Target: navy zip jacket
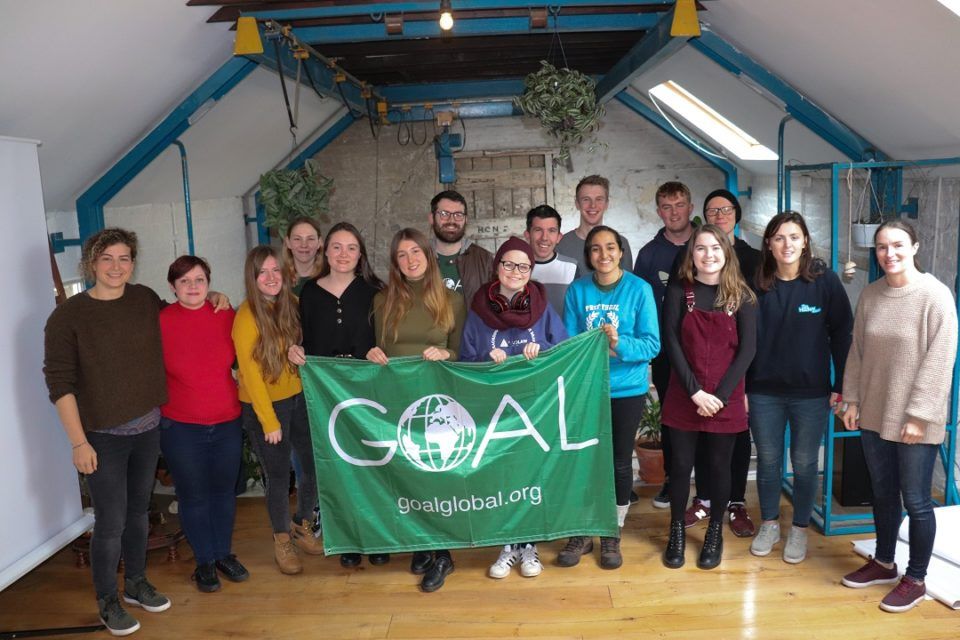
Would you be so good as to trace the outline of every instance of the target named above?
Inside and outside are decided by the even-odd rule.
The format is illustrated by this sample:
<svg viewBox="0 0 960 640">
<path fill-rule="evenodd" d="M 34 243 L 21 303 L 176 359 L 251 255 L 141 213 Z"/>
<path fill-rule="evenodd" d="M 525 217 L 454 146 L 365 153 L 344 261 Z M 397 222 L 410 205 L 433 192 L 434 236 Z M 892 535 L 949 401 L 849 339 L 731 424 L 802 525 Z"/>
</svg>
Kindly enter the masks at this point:
<svg viewBox="0 0 960 640">
<path fill-rule="evenodd" d="M 810 283 L 799 277 L 791 281 L 777 280 L 769 292 L 759 292 L 757 351 L 747 376 L 747 393 L 803 398 L 827 396 L 831 391 L 841 393 L 844 367 L 852 339 L 853 315 L 848 297 L 837 275 L 824 266 L 824 271 Z M 833 364 L 835 382 L 831 385 L 831 357 Z"/>
</svg>

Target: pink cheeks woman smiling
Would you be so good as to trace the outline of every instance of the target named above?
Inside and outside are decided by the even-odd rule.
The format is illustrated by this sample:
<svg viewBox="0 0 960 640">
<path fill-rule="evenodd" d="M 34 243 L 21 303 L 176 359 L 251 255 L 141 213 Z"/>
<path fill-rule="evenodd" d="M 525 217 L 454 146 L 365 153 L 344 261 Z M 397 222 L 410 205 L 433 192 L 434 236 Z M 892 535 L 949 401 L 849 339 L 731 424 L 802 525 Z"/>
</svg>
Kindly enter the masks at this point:
<svg viewBox="0 0 960 640">
<path fill-rule="evenodd" d="M 902 229 L 892 227 L 883 228 L 876 234 L 875 245 L 877 260 L 884 273 L 890 287 L 901 287 L 909 283 L 919 272 L 916 265 L 915 258 L 920 244 L 912 242 L 910 235 Z"/>
<path fill-rule="evenodd" d="M 331 271 L 344 274 L 355 274 L 360 258 L 360 249 L 358 241 L 349 231 L 342 230 L 335 232 L 328 237 L 325 251 L 325 255 Z"/>
<path fill-rule="evenodd" d="M 273 256 L 268 256 L 263 262 L 256 279 L 257 289 L 265 298 L 272 300 L 280 293 L 283 283 L 283 275 L 279 264 Z"/>
<path fill-rule="evenodd" d="M 415 241 L 408 239 L 402 239 L 397 246 L 396 258 L 400 271 L 405 278 L 410 281 L 419 281 L 424 277 L 427 260 L 421 248 Z"/>
<path fill-rule="evenodd" d="M 209 288 L 209 276 L 200 266 L 195 266 L 189 271 L 175 280 L 173 284 L 169 285 L 181 306 L 193 310 L 200 309 L 205 304 Z"/>
<path fill-rule="evenodd" d="M 696 270 L 695 278 L 705 284 L 715 285 L 719 283 L 721 271 L 726 262 L 724 252 L 717 238 L 711 232 L 699 232 L 694 243 L 693 263 Z"/>
</svg>

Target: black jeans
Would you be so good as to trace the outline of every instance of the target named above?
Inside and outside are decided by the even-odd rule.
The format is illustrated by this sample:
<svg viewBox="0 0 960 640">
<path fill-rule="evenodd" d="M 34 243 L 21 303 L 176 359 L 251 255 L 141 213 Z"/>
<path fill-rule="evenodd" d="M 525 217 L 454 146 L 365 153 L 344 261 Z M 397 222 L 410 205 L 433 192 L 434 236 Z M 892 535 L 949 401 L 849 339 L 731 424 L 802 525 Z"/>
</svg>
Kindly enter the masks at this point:
<svg viewBox="0 0 960 640">
<path fill-rule="evenodd" d="M 633 483 L 633 469 L 632 464 L 633 454 L 640 417 L 643 411 L 646 395 L 619 398 L 611 398 L 611 409 L 614 479 L 617 505 L 629 505 L 630 494 Z"/>
<path fill-rule="evenodd" d="M 711 480 L 706 494 L 699 497 L 710 499 L 712 505 L 726 505 L 729 499 L 731 490 L 730 464 L 733 451 L 738 434 L 718 434 L 669 428 L 671 432 L 673 447 L 671 481 L 670 486 L 671 520 L 683 520 L 689 493 L 689 481 L 680 481 L 689 478 L 696 459 L 702 455 L 707 459 Z M 727 509 L 711 507 L 711 522 L 721 522 Z"/>
<path fill-rule="evenodd" d="M 94 506 L 95 523 L 90 544 L 90 558 L 94 584 L 98 599 L 117 593 L 117 570 L 120 559 L 124 558 L 124 575 L 131 578 L 145 575 L 148 528 L 148 511 L 153 489 L 159 453 L 160 432 L 157 428 L 135 435 L 110 435 L 91 431 L 86 433 L 87 440 L 97 453 L 97 471 L 86 476 L 87 487 Z"/>
<path fill-rule="evenodd" d="M 668 359 L 664 350 L 661 351 L 651 363 L 652 367 L 652 380 L 657 393 L 658 400 L 662 410 L 663 402 L 666 397 L 671 371 Z M 661 442 L 663 457 L 663 468 L 666 479 L 669 479 L 671 471 L 672 449 L 672 444 L 670 438 L 670 431 L 666 426 L 661 423 Z"/>
<path fill-rule="evenodd" d="M 268 513 L 274 533 L 287 533 L 290 528 L 289 499 L 289 484 L 291 465 L 291 449 L 296 455 L 301 466 L 302 473 L 297 494 L 297 512 L 294 517 L 297 523 L 307 520 L 312 522 L 313 509 L 317 502 L 317 488 L 311 436 L 304 397 L 301 392 L 294 396 L 272 403 L 282 431 L 281 441 L 276 445 L 268 444 L 264 439 L 263 430 L 251 404 L 241 402 L 243 426 L 263 469 Z"/>
</svg>

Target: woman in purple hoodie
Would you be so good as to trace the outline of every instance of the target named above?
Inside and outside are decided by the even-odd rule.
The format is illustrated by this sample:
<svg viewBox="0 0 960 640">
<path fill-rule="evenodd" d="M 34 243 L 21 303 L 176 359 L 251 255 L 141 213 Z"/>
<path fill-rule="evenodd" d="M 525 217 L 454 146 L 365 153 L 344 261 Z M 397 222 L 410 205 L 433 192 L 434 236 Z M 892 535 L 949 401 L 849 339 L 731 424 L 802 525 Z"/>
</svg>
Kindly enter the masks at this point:
<svg viewBox="0 0 960 640">
<path fill-rule="evenodd" d="M 530 279 L 534 263 L 533 250 L 528 243 L 516 237 L 511 237 L 500 246 L 494 260 L 497 278 L 480 287 L 471 302 L 460 345 L 460 361 L 503 363 L 507 357 L 521 354 L 528 360 L 535 359 L 542 349 L 547 349 L 569 337 L 561 319 L 549 303 L 543 285 Z M 490 577 L 499 579 L 508 576 L 512 566 L 519 561 L 521 576 L 533 577 L 541 574 L 542 568 L 534 542 L 504 546 L 497 560 L 489 569 Z"/>
</svg>

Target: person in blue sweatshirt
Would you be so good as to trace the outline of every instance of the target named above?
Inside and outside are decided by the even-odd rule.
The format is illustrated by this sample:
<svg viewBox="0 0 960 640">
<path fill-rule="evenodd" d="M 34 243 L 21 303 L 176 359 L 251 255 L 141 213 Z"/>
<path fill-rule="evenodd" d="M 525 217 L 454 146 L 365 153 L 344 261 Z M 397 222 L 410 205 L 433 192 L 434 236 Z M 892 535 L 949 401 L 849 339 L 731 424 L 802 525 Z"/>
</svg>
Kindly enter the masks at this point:
<svg viewBox="0 0 960 640">
<path fill-rule="evenodd" d="M 543 284 L 530 280 L 536 259 L 531 245 L 517 237 L 511 237 L 500 246 L 494 258 L 496 278 L 480 287 L 471 302 L 460 345 L 460 360 L 472 362 L 492 361 L 500 364 L 510 356 L 522 355 L 528 360 L 535 359 L 540 353 L 566 339 L 568 334 L 559 315 L 552 307 Z M 493 579 L 507 578 L 513 565 L 519 562 L 521 576 L 534 577 L 540 574 L 543 568 L 534 542 L 504 545 L 497 560 L 490 566 L 488 573 Z"/>
<path fill-rule="evenodd" d="M 620 267 L 624 243 L 619 233 L 610 227 L 599 225 L 590 230 L 584 243 L 584 257 L 591 273 L 575 281 L 569 286 L 565 299 L 564 323 L 570 336 L 598 328 L 605 333 L 609 341 L 612 442 L 615 491 L 619 526 L 623 526 L 628 509 L 633 476 L 632 456 L 637 427 L 644 405 L 649 385 L 648 363 L 661 350 L 656 304 L 651 286 L 642 279 Z M 569 540 L 557 559 L 559 566 L 575 566 L 583 554 L 590 553 L 594 547 L 592 538 L 577 535 Z M 619 537 L 601 537 L 601 568 L 614 569 L 622 565 Z"/>
<path fill-rule="evenodd" d="M 794 211 L 786 211 L 773 217 L 767 225 L 762 242 L 761 259 L 756 281 L 759 300 L 758 316 L 757 353 L 746 378 L 750 409 L 749 424 L 757 450 L 757 484 L 762 520 L 759 532 L 751 543 L 751 553 L 765 557 L 781 539 L 779 522 L 782 463 L 786 425 L 790 425 L 790 453 L 794 477 L 792 526 L 783 549 L 783 561 L 794 564 L 805 560 L 807 549 L 807 533 L 816 495 L 820 443 L 827 428 L 830 408 L 839 402 L 846 359 L 851 344 L 854 319 L 848 297 L 837 275 L 820 260 L 813 257 L 808 229 L 802 215 Z M 835 376 L 831 382 L 831 360 Z"/>
</svg>

